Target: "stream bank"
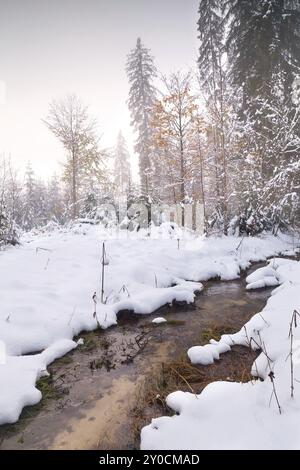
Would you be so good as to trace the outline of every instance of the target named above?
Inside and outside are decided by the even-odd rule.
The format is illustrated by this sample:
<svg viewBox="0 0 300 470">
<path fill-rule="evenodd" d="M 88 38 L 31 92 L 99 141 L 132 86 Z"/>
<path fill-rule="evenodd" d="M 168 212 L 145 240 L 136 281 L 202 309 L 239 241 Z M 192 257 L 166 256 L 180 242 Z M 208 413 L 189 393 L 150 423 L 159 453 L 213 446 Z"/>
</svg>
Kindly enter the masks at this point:
<svg viewBox="0 0 300 470">
<path fill-rule="evenodd" d="M 195 345 L 207 343 L 214 335 L 237 331 L 256 313 L 264 307 L 272 289 L 249 292 L 245 290 L 245 274 L 240 279 L 228 282 L 215 280 L 206 282 L 204 291 L 197 297 L 194 305 L 177 305 L 164 307 L 152 315 L 142 316 L 124 312 L 119 315 L 117 327 L 81 335 L 85 340 L 84 344 L 49 366 L 50 378 L 41 380 L 38 385 L 44 397 L 39 405 L 25 409 L 18 424 L 0 426 L 0 449 L 128 449 L 137 448 L 140 428 L 153 417 L 161 415 L 164 404 L 164 396 L 174 389 L 192 390 L 198 394 L 207 383 L 216 380 L 250 380 L 249 371 L 255 356 L 248 348 L 234 347 L 232 351 L 222 356 L 219 362 L 209 367 L 190 367 L 186 357 L 186 350 Z M 155 326 L 150 322 L 158 316 L 165 316 L 169 323 Z M 256 264 L 247 273 L 251 272 L 263 264 Z M 189 378 L 185 383 L 187 373 Z"/>
</svg>

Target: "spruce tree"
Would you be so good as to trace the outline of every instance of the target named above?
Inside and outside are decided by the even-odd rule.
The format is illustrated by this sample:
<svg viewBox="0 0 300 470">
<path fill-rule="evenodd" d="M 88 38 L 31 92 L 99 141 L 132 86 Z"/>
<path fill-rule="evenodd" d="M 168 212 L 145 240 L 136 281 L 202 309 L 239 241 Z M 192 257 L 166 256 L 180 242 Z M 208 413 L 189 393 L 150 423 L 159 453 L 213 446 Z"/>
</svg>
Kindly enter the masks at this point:
<svg viewBox="0 0 300 470">
<path fill-rule="evenodd" d="M 226 0 L 227 12 L 226 17 L 229 29 L 227 41 L 227 48 L 230 67 L 230 74 L 232 82 L 237 88 L 241 88 L 243 92 L 243 110 L 250 110 L 253 115 L 258 111 L 253 100 L 257 98 L 269 98 L 274 78 L 279 72 L 283 75 L 285 96 L 286 100 L 291 100 L 292 85 L 295 78 L 300 72 L 300 43 L 299 39 L 300 29 L 300 0 L 291 1 L 281 0 Z"/>
<path fill-rule="evenodd" d="M 23 210 L 22 227 L 26 230 L 31 230 L 35 226 L 36 220 L 36 208 L 37 203 L 36 196 L 36 182 L 34 172 L 30 162 L 28 162 L 25 175 L 24 193 L 23 200 Z"/>
<path fill-rule="evenodd" d="M 224 26 L 220 0 L 200 0 L 199 11 L 198 29 L 200 44 L 199 50 L 198 65 L 202 84 L 206 87 L 211 87 L 213 96 L 215 95 L 220 85 L 222 71 L 221 64 L 224 47 Z"/>
<path fill-rule="evenodd" d="M 224 61 L 225 41 L 224 11 L 220 0 L 200 0 L 198 28 L 200 43 L 198 63 L 199 68 L 201 89 L 204 94 L 208 109 L 208 113 L 211 117 L 211 123 L 210 138 L 214 162 L 215 198 L 215 213 L 213 218 L 216 222 L 220 221 L 223 226 L 224 233 L 227 234 L 228 228 L 228 186 L 227 163 L 228 157 L 226 151 L 227 144 L 226 139 L 226 101 L 226 87 L 227 75 Z"/>
<path fill-rule="evenodd" d="M 157 74 L 154 62 L 149 50 L 142 43 L 140 38 L 138 38 L 136 46 L 128 55 L 126 69 L 130 85 L 128 105 L 132 119 L 132 124 L 137 134 L 135 149 L 139 157 L 139 167 L 141 186 L 141 193 L 144 198 L 148 198 L 151 189 L 150 178 L 150 142 L 151 132 L 150 119 L 151 111 L 155 98 L 155 90 L 153 82 Z"/>
<path fill-rule="evenodd" d="M 58 176 L 54 173 L 51 178 L 48 184 L 47 193 L 47 213 L 48 219 L 57 223 L 62 223 L 64 220 L 64 207 L 62 197 L 61 188 Z"/>
<path fill-rule="evenodd" d="M 130 156 L 128 150 L 126 142 L 123 136 L 122 132 L 119 132 L 116 146 L 114 152 L 114 177 L 115 195 L 117 199 L 120 197 L 124 197 L 128 198 L 129 190 L 130 192 L 131 179 Z"/>
</svg>

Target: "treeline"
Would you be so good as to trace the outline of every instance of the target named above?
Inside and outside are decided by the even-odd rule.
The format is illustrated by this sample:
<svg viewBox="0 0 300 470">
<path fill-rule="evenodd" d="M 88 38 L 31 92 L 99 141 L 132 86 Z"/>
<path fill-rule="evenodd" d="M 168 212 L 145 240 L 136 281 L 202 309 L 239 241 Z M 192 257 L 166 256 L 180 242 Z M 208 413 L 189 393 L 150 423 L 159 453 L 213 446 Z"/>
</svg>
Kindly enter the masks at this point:
<svg viewBox="0 0 300 470">
<path fill-rule="evenodd" d="M 46 182 L 36 176 L 32 166 L 29 161 L 24 174 L 14 168 L 12 160 L 4 155 L 0 155 L 0 245 L 17 243 L 19 234 L 23 231 L 28 231 L 46 226 L 50 222 L 60 225 L 64 225 L 74 220 L 84 220 L 97 223 L 106 218 L 105 205 L 110 204 L 118 205 L 119 201 L 130 203 L 138 200 L 139 194 L 138 185 L 133 182 L 131 177 L 130 156 L 126 142 L 120 131 L 115 147 L 108 150 L 101 148 L 96 133 L 96 122 L 90 119 L 87 110 L 76 96 L 71 95 L 59 102 L 53 102 L 48 116 L 45 123 L 52 128 L 62 141 L 67 155 L 61 175 L 54 174 Z M 62 110 L 66 106 L 69 110 L 69 114 L 62 113 L 75 125 L 67 130 L 66 123 L 59 119 L 56 109 Z M 61 127 L 54 128 L 53 112 L 55 106 L 55 116 L 59 120 Z"/>
<path fill-rule="evenodd" d="M 265 230 L 276 231 L 299 224 L 300 196 L 300 99 L 300 5 L 298 1 L 201 0 L 199 10 L 198 30 L 200 43 L 195 87 L 195 74 L 179 72 L 163 78 L 159 90 L 153 86 L 158 75 L 151 52 L 143 46 L 140 39 L 128 58 L 127 71 L 131 86 L 129 104 L 137 136 L 136 149 L 140 159 L 141 190 L 145 197 L 168 203 L 204 202 L 207 231 L 255 234 Z"/>
<path fill-rule="evenodd" d="M 140 185 L 134 184 L 131 175 L 130 157 L 124 137 L 120 132 L 114 149 L 109 150 L 101 148 L 97 123 L 89 114 L 88 108 L 74 94 L 52 103 L 44 123 L 59 140 L 65 149 L 66 159 L 62 174 L 46 184 L 36 179 L 30 166 L 22 182 L 6 160 L 2 159 L 0 187 L 0 240 L 7 242 L 14 240 L 15 226 L 28 230 L 53 220 L 61 224 L 77 218 L 97 218 L 97 208 L 104 203 L 116 203 L 121 198 L 129 203 L 140 199 L 143 203 L 181 204 L 202 203 L 204 207 L 206 231 L 253 235 L 265 230 L 276 232 L 280 229 L 298 228 L 300 216 L 300 0 L 226 0 L 200 0 L 198 16 L 199 51 L 196 71 L 173 73 L 169 76 L 161 76 L 155 65 L 155 59 L 139 38 L 134 49 L 128 54 L 126 70 L 130 86 L 128 105 L 136 138 L 135 151 L 139 159 Z"/>
</svg>

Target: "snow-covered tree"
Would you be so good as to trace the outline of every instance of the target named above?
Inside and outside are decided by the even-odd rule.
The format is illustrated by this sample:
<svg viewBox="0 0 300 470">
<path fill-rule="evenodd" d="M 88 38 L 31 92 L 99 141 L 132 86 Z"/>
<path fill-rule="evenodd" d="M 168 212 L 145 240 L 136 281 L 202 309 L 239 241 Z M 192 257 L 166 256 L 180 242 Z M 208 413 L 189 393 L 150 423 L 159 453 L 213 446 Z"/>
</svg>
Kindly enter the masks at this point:
<svg viewBox="0 0 300 470">
<path fill-rule="evenodd" d="M 206 103 L 207 110 L 210 117 L 210 134 L 209 138 L 210 146 L 210 159 L 213 159 L 214 173 L 215 199 L 214 218 L 222 221 L 223 230 L 226 235 L 228 228 L 229 209 L 228 206 L 229 202 L 227 161 L 228 157 L 226 150 L 227 146 L 226 137 L 227 102 L 228 100 L 226 88 L 227 82 L 227 70 L 224 58 L 225 46 L 225 38 L 224 11 L 222 7 L 222 3 L 218 0 L 200 0 L 198 28 L 200 44 L 198 61 L 200 89 L 203 97 Z"/>
<path fill-rule="evenodd" d="M 222 55 L 224 51 L 224 19 L 222 11 L 222 3 L 218 0 L 200 0 L 199 11 L 198 29 L 200 44 L 199 50 L 198 65 L 202 84 L 210 89 L 212 95 L 216 100 L 221 85 L 223 70 L 222 65 Z"/>
<path fill-rule="evenodd" d="M 43 181 L 37 179 L 30 163 L 28 163 L 25 174 L 24 186 L 22 194 L 22 212 L 21 227 L 26 230 L 42 226 L 46 224 L 48 219 L 47 208 L 47 190 Z"/>
<path fill-rule="evenodd" d="M 192 91 L 192 78 L 190 73 L 185 74 L 178 72 L 163 80 L 165 88 L 161 99 L 156 101 L 153 110 L 151 123 L 153 128 L 152 137 L 153 142 L 152 176 L 160 191 L 156 194 L 161 201 L 169 203 L 179 203 L 183 204 L 189 202 L 203 200 L 204 191 L 201 183 L 203 176 L 202 169 L 203 155 L 200 143 L 201 121 L 199 114 L 197 98 Z M 184 212 L 182 212 L 182 223 L 184 223 Z"/>
<path fill-rule="evenodd" d="M 136 46 L 128 56 L 126 68 L 130 86 L 128 105 L 132 119 L 132 124 L 137 135 L 135 150 L 139 157 L 139 167 L 141 187 L 141 195 L 147 199 L 151 191 L 150 184 L 150 174 L 151 170 L 150 153 L 150 144 L 151 136 L 150 117 L 153 104 L 155 100 L 156 92 L 153 83 L 157 73 L 155 68 L 154 61 L 149 49 L 144 46 L 140 38 L 138 38 Z"/>
<path fill-rule="evenodd" d="M 60 101 L 53 101 L 50 106 L 48 117 L 44 121 L 47 126 L 60 141 L 63 145 L 67 153 L 67 162 L 65 163 L 64 180 L 68 184 L 71 193 L 72 217 L 75 218 L 79 215 L 80 209 L 80 202 L 82 186 L 91 185 L 96 181 L 105 180 L 105 166 L 106 154 L 99 149 L 99 142 L 95 132 L 96 125 L 96 121 L 89 117 L 88 110 L 76 95 L 69 95 Z"/>
<path fill-rule="evenodd" d="M 15 221 L 15 216 L 17 212 L 18 199 L 19 193 L 16 186 L 15 179 L 15 174 L 10 161 L 3 155 L 0 159 L 0 246 L 7 244 L 16 244 L 18 241 L 18 236 Z"/>
<path fill-rule="evenodd" d="M 284 79 L 284 91 L 286 99 L 290 99 L 291 89 L 295 77 L 300 73 L 300 46 L 299 42 L 300 18 L 300 0 L 291 1 L 279 0 L 227 0 L 226 4 L 229 33 L 227 39 L 227 50 L 229 59 L 231 80 L 234 85 L 243 90 L 243 110 L 250 109 L 254 114 L 256 111 L 255 102 L 251 99 L 259 97 L 265 99 L 269 97 L 270 88 L 274 75 L 280 72 Z"/>
<path fill-rule="evenodd" d="M 65 210 L 62 191 L 61 183 L 56 173 L 54 173 L 48 183 L 47 190 L 46 194 L 47 194 L 47 221 L 53 221 L 57 223 L 63 223 L 65 220 Z"/>
<path fill-rule="evenodd" d="M 130 157 L 126 142 L 123 136 L 122 132 L 119 132 L 116 145 L 114 151 L 114 188 L 115 196 L 117 200 L 121 197 L 128 199 L 129 194 L 131 189 L 131 174 Z"/>
<path fill-rule="evenodd" d="M 31 230 L 35 225 L 36 219 L 37 205 L 38 201 L 37 201 L 35 192 L 36 186 L 35 176 L 30 162 L 28 162 L 25 174 L 24 188 L 23 199 L 23 206 L 22 227 L 26 230 Z"/>
</svg>

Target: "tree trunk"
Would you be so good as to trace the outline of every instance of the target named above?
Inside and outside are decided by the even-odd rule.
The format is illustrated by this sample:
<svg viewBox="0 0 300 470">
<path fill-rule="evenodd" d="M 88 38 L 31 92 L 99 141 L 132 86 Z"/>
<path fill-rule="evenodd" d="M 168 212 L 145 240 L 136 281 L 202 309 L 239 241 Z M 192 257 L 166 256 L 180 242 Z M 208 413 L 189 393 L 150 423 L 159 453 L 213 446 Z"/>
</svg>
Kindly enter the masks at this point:
<svg viewBox="0 0 300 470">
<path fill-rule="evenodd" d="M 77 217 L 77 191 L 76 170 L 76 155 L 74 151 L 72 153 L 72 218 L 75 220 Z"/>
</svg>

